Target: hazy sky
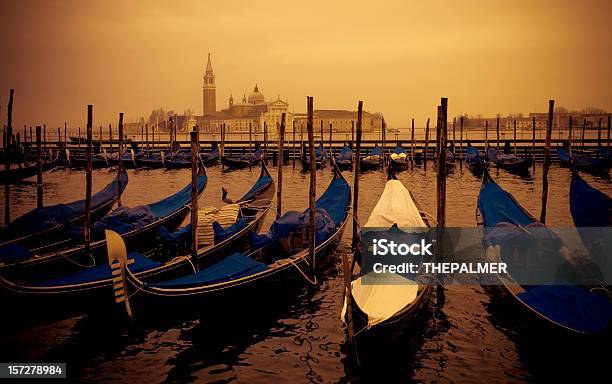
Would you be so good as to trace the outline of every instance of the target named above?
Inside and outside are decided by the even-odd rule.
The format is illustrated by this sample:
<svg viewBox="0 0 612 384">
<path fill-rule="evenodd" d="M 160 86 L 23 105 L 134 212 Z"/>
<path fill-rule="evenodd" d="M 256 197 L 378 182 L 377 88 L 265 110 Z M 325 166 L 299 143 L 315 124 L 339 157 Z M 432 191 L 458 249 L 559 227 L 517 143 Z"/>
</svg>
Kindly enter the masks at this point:
<svg viewBox="0 0 612 384">
<path fill-rule="evenodd" d="M 130 119 L 148 115 L 153 108 L 162 107 L 180 112 L 188 108 L 202 114 L 201 88 L 207 53 L 211 51 L 217 86 L 217 108 L 226 107 L 230 92 L 238 100 L 256 84 L 267 98 L 288 98 L 291 111 L 304 112 L 307 94 L 314 96 L 315 108 L 355 109 L 359 99 L 364 100 L 366 110 L 383 112 L 391 126 L 407 126 L 413 116 L 420 127 L 427 117 L 433 117 L 441 96 L 449 97 L 449 114 L 463 113 L 502 114 L 546 109 L 549 97 L 570 109 L 593 105 L 612 110 L 612 2 L 604 0 L 452 1 L 273 1 L 120 1 L 0 1 L 0 94 L 4 124 L 9 88 L 15 88 L 14 125 L 45 123 L 52 127 L 67 123 L 85 125 L 87 103 L 94 104 L 94 119 L 96 123 L 115 122 L 120 111 Z"/>
</svg>

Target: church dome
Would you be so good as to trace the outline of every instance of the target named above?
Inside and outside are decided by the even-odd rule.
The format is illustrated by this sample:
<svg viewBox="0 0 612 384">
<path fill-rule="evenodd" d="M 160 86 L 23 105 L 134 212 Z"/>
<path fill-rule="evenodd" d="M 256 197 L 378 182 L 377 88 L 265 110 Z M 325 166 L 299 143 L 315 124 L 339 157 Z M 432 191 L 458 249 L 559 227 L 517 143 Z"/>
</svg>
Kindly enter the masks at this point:
<svg viewBox="0 0 612 384">
<path fill-rule="evenodd" d="M 248 103 L 253 104 L 258 104 L 263 103 L 265 102 L 265 98 L 263 94 L 259 92 L 257 84 L 254 88 L 253 92 L 248 96 Z"/>
</svg>

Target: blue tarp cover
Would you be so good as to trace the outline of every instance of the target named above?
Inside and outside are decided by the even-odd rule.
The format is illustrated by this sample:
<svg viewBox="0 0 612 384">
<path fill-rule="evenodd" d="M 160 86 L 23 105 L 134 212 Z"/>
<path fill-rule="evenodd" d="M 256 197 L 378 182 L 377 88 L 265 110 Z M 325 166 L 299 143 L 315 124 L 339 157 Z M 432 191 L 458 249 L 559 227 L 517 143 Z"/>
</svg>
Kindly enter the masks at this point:
<svg viewBox="0 0 612 384">
<path fill-rule="evenodd" d="M 167 243 L 171 243 L 179 241 L 184 240 L 191 237 L 191 224 L 187 224 L 186 226 L 180 228 L 173 232 L 168 231 L 168 229 L 164 226 L 160 226 L 158 229 L 158 233 L 161 239 Z"/>
<path fill-rule="evenodd" d="M 127 233 L 136 229 L 142 228 L 158 220 L 148 206 L 143 205 L 130 208 L 125 206 L 121 206 L 117 208 L 97 222 L 92 225 L 92 237 L 100 237 L 104 236 L 104 230 L 109 229 L 121 234 Z"/>
<path fill-rule="evenodd" d="M 573 329 L 585 332 L 594 332 L 606 330 L 612 320 L 612 307 L 607 298 L 588 292 L 585 288 L 574 286 L 565 286 L 543 285 L 531 289 L 518 295 L 519 299 L 529 306 L 548 318 Z"/>
<path fill-rule="evenodd" d="M 335 223 L 338 225 L 343 222 L 347 214 L 347 207 L 350 202 L 350 187 L 344 178 L 334 178 L 326 190 L 316 203 L 316 208 L 322 208 L 327 211 Z"/>
<path fill-rule="evenodd" d="M 266 189 L 271 185 L 273 181 L 270 175 L 265 175 L 267 176 L 260 177 L 257 181 L 251 188 L 239 201 L 240 202 L 249 200 L 255 197 Z"/>
<path fill-rule="evenodd" d="M 397 145 L 394 150 L 395 153 L 397 154 L 406 153 L 406 151 L 401 145 Z"/>
<path fill-rule="evenodd" d="M 323 144 L 319 144 L 319 145 L 315 150 L 315 156 L 316 160 L 320 160 L 327 157 L 327 152 L 324 147 Z"/>
<path fill-rule="evenodd" d="M 216 147 L 213 149 L 208 153 L 203 155 L 202 158 L 205 160 L 215 157 L 219 156 L 219 149 L 220 148 Z"/>
<path fill-rule="evenodd" d="M 370 155 L 373 156 L 381 156 L 382 154 L 382 153 L 381 149 L 377 146 L 375 146 L 372 150 Z"/>
<path fill-rule="evenodd" d="M 272 225 L 267 235 L 273 242 L 277 242 L 281 239 L 287 238 L 301 228 L 309 225 L 309 209 L 302 213 L 295 211 L 289 211 L 275 221 Z M 333 220 L 327 211 L 321 208 L 316 208 L 315 221 L 315 243 L 320 244 L 329 238 L 335 231 L 336 226 Z M 257 243 L 262 240 L 258 238 L 251 239 Z"/>
<path fill-rule="evenodd" d="M 261 158 L 262 154 L 262 150 L 261 148 L 257 148 L 249 157 L 249 153 L 247 153 L 241 156 L 240 159 L 241 160 L 257 160 Z"/>
<path fill-rule="evenodd" d="M 328 238 L 335 232 L 336 226 L 343 222 L 346 217 L 346 211 L 350 198 L 350 188 L 347 182 L 341 178 L 334 178 L 322 196 L 317 200 L 316 205 L 315 223 L 317 230 L 315 235 L 316 243 L 320 243 L 324 241 Z M 301 225 L 308 225 L 308 208 L 302 213 L 295 211 L 289 211 L 273 222 L 267 234 L 263 235 L 251 235 L 251 246 L 256 249 L 270 243 L 276 243 L 279 239 L 289 237 L 290 234 L 295 232 Z"/>
<path fill-rule="evenodd" d="M 157 202 L 148 205 L 152 213 L 158 218 L 162 218 L 176 211 L 191 201 L 191 184 L 189 184 L 175 194 Z M 207 183 L 207 176 L 198 176 L 197 185 L 198 183 L 198 191 L 201 191 Z"/>
<path fill-rule="evenodd" d="M 352 160 L 352 154 L 353 156 L 352 150 L 350 147 L 346 146 L 344 146 L 341 151 L 337 156 L 337 160 L 342 161 L 348 161 Z"/>
<path fill-rule="evenodd" d="M 467 147 L 466 152 L 466 162 L 471 163 L 477 163 L 481 161 L 482 154 L 479 150 L 474 147 L 470 145 L 470 146 Z"/>
<path fill-rule="evenodd" d="M 79 200 L 68 204 L 59 204 L 35 209 L 14 220 L 9 226 L 9 233 L 17 235 L 24 235 L 36 233 L 55 226 L 59 224 L 63 224 L 85 213 L 85 200 Z M 117 185 L 118 179 L 116 178 L 91 198 L 91 208 L 95 209 L 111 200 L 115 198 L 117 194 Z M 122 191 L 124 190 L 128 182 L 127 172 L 123 172 L 121 176 L 121 181 Z"/>
<path fill-rule="evenodd" d="M 212 225 L 214 233 L 215 243 L 219 243 L 223 241 L 237 233 L 246 227 L 248 224 L 247 219 L 241 218 L 229 227 L 223 228 L 219 223 L 215 221 Z"/>
<path fill-rule="evenodd" d="M 607 227 L 612 226 L 612 199 L 602 192 L 590 186 L 574 171 L 572 177 L 570 187 L 570 209 L 574 222 L 577 227 Z"/>
<path fill-rule="evenodd" d="M 47 287 L 54 286 L 58 286 L 73 285 L 109 279 L 112 278 L 111 269 L 107 262 L 95 267 L 86 269 L 72 274 L 49 280 L 30 283 L 33 286 L 43 286 Z M 136 273 L 144 271 L 155 267 L 162 264 L 144 257 L 137 253 L 130 253 L 127 259 L 135 259 L 134 263 L 128 266 L 131 272 Z"/>
<path fill-rule="evenodd" d="M 29 250 L 18 243 L 13 243 L 0 247 L 0 262 L 13 263 L 28 259 L 34 255 Z"/>
<path fill-rule="evenodd" d="M 534 221 L 531 217 L 524 212 L 519 205 L 511 195 L 493 182 L 485 182 L 481 187 L 477 203 L 478 207 L 481 212 L 485 227 L 495 227 L 501 222 L 507 222 L 516 225 L 526 226 L 530 224 Z"/>
<path fill-rule="evenodd" d="M 221 261 L 194 274 L 163 282 L 151 284 L 153 286 L 167 288 L 182 288 L 197 285 L 210 285 L 233 280 L 258 273 L 267 269 L 269 267 L 262 263 L 240 253 L 234 253 Z"/>
</svg>

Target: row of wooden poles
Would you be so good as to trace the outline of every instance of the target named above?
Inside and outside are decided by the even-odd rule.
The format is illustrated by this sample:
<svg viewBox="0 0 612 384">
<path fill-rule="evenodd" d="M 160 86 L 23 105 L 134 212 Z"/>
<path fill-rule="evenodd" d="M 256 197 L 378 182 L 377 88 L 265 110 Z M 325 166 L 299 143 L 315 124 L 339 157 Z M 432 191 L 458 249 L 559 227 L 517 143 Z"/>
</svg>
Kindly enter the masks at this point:
<svg viewBox="0 0 612 384">
<path fill-rule="evenodd" d="M 7 148 L 9 143 L 28 143 L 27 137 L 27 127 L 24 126 L 23 136 L 18 132 L 13 134 L 13 128 L 5 127 L 3 137 L 3 147 Z M 143 149 L 149 150 L 156 147 L 160 148 L 161 143 L 156 143 L 155 128 L 151 125 L 151 142 L 149 138 L 149 125 L 145 124 L 141 129 L 141 142 L 144 146 Z M 451 151 L 455 154 L 457 140 L 459 144 L 460 155 L 464 147 L 464 120 L 462 116 L 459 120 L 459 140 L 456 139 L 455 121 L 453 119 L 452 130 Z M 56 128 L 58 139 L 54 142 L 59 146 L 68 146 L 68 138 L 67 125 L 65 122 L 63 136 L 60 127 Z M 430 138 L 429 126 L 431 121 L 427 119 L 425 130 L 424 148 L 425 162 L 427 157 Z M 416 143 L 415 136 L 415 122 L 414 117 L 411 121 L 411 132 L 410 136 L 411 150 L 411 159 L 414 155 Z M 597 130 L 597 147 L 602 148 L 602 118 L 599 118 Z M 170 146 L 177 141 L 177 130 L 171 128 L 175 126 L 172 119 L 169 123 L 170 128 Z M 532 153 L 535 153 L 536 139 L 536 119 L 532 117 Z M 220 133 L 222 148 L 225 147 L 227 127 L 224 122 L 220 127 Z M 380 138 L 384 149 L 386 147 L 386 124 L 383 118 Z M 496 121 L 496 146 L 499 150 L 500 141 L 500 117 Z M 489 148 L 489 121 L 485 120 L 485 148 Z M 113 148 L 113 134 L 112 127 L 109 123 L 108 132 L 108 141 L 111 152 Z M 513 140 L 515 155 L 517 150 L 517 128 L 516 121 L 514 121 Z M 295 158 L 296 148 L 296 127 L 294 121 L 293 130 L 292 151 Z M 264 121 L 264 137 L 265 149 L 268 150 L 268 125 Z M 582 127 L 581 146 L 584 147 L 585 143 L 586 119 L 584 119 Z M 46 125 L 42 125 L 42 142 L 46 148 L 47 142 Z M 610 147 L 610 115 L 608 115 L 607 128 L 607 147 Z M 251 153 L 253 137 L 251 124 L 249 124 L 249 153 Z M 329 146 L 332 147 L 333 125 L 329 122 Z M 324 141 L 323 122 L 321 121 L 320 131 L 321 145 Z M 351 143 L 355 140 L 354 123 L 351 127 Z M 104 141 L 101 125 L 98 137 L 100 144 Z M 572 129 L 573 119 L 570 115 L 568 127 Z M 303 132 L 300 126 L 300 143 L 303 143 Z M 80 126 L 77 131 L 79 140 L 76 144 L 80 146 Z M 30 143 L 32 143 L 33 131 L 30 125 Z M 396 141 L 400 141 L 396 134 Z M 158 131 L 158 140 L 161 135 Z M 277 131 L 281 128 L 277 125 Z M 41 135 L 37 131 L 37 137 Z M 436 132 L 437 137 L 440 132 Z"/>
<path fill-rule="evenodd" d="M 438 108 L 437 127 L 437 160 L 438 166 L 436 199 L 437 203 L 437 233 L 440 237 L 445 226 L 446 208 L 446 163 L 445 159 L 447 142 L 447 122 L 448 98 L 442 98 Z M 315 245 L 315 219 L 316 175 L 315 148 L 313 122 L 313 97 L 308 96 L 307 101 L 307 128 L 310 163 L 309 208 L 309 257 L 314 275 L 316 268 Z M 191 254 L 194 267 L 198 269 L 197 257 L 198 243 L 198 191 L 197 184 L 199 161 L 199 130 L 197 125 L 191 133 L 191 210 L 192 240 Z M 90 243 L 92 176 L 92 131 L 93 105 L 87 105 L 86 153 L 87 161 L 86 171 L 85 222 L 84 229 L 85 251 L 89 252 Z M 353 219 L 352 244 L 356 247 L 359 240 L 358 208 L 359 196 L 359 169 L 362 129 L 362 115 L 363 101 L 358 101 L 357 130 L 354 161 L 354 176 L 352 213 Z M 543 165 L 542 202 L 540 222 L 545 224 L 548 189 L 548 171 L 550 164 L 550 149 L 554 104 L 554 100 L 549 100 L 549 106 L 544 163 Z M 283 170 L 282 157 L 278 164 L 277 193 L 277 217 L 282 214 Z M 343 259 L 345 295 L 350 295 L 351 281 L 351 262 L 346 252 Z M 38 206 L 42 207 L 42 171 L 39 152 L 38 150 L 37 198 Z M 281 154 L 283 148 L 285 129 L 285 115 L 283 112 L 278 137 L 278 147 Z M 119 113 L 119 157 L 123 151 L 123 113 Z M 117 203 L 121 206 L 121 184 L 122 162 L 118 161 L 117 173 L 118 177 Z M 8 128 L 10 134 L 12 121 L 13 90 L 11 89 L 8 108 Z M 349 337 L 354 337 L 352 323 L 352 309 L 348 307 Z M 9 187 L 6 183 L 6 222 L 9 223 Z M 40 126 L 37 126 L 37 143 L 40 150 Z M 444 295 L 443 287 L 438 283 L 438 294 Z M 438 259 L 442 256 L 437 254 Z"/>
</svg>

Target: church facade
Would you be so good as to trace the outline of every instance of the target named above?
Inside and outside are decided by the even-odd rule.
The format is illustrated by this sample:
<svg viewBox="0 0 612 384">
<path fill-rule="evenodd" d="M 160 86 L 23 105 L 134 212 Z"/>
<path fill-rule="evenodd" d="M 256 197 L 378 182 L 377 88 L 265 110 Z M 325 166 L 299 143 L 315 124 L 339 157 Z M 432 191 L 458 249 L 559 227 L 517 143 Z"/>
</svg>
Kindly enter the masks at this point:
<svg viewBox="0 0 612 384">
<path fill-rule="evenodd" d="M 248 98 L 245 93 L 240 102 L 235 102 L 232 94 L 227 102 L 229 107 L 216 111 L 216 87 L 214 74 L 209 54 L 204 76 L 203 95 L 203 116 L 197 116 L 196 120 L 200 127 L 200 131 L 206 133 L 219 133 L 224 124 L 228 133 L 248 133 L 250 128 L 253 133 L 263 133 L 265 124 L 268 128 L 270 133 L 276 132 L 276 128 L 281 122 L 282 114 L 286 113 L 286 126 L 291 126 L 293 122 L 292 114 L 288 111 L 289 103 L 278 96 L 275 100 L 266 100 L 256 84 Z"/>
</svg>

